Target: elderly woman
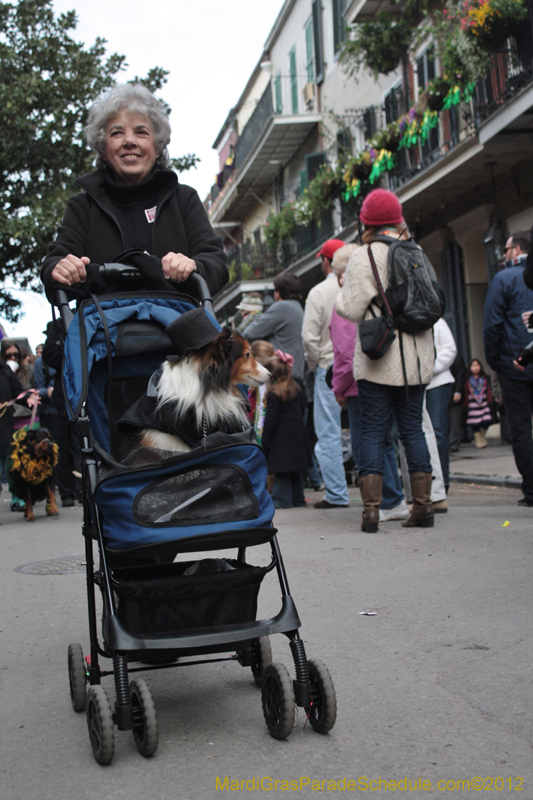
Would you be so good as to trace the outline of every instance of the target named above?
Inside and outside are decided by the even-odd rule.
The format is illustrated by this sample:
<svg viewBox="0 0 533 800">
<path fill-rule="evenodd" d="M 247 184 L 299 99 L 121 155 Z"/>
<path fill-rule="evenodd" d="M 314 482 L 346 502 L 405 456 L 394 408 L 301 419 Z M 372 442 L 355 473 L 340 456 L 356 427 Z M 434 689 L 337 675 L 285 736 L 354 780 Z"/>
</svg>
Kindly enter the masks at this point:
<svg viewBox="0 0 533 800">
<path fill-rule="evenodd" d="M 169 169 L 168 144 L 170 140 L 170 126 L 164 106 L 142 85 L 116 85 L 99 97 L 91 107 L 85 131 L 88 143 L 97 155 L 96 171 L 75 180 L 84 191 L 70 198 L 56 240 L 50 244 L 41 275 L 49 296 L 55 283 L 76 287 L 86 281 L 94 292 L 105 290 L 99 283 L 99 275 L 87 265 L 114 261 L 123 251 L 136 248 L 161 258 L 162 271 L 156 277 L 157 288 L 169 288 L 164 279 L 180 284 L 194 271 L 204 277 L 213 295 L 226 284 L 228 275 L 221 239 L 215 235 L 196 190 L 179 183 L 175 172 Z"/>
<path fill-rule="evenodd" d="M 382 494 L 382 478 L 386 446 L 395 414 L 401 440 L 405 448 L 409 469 L 413 499 L 413 510 L 403 526 L 433 526 L 434 511 L 430 498 L 432 474 L 429 452 L 422 428 L 422 413 L 425 387 L 430 381 L 433 373 L 434 353 L 432 329 L 416 334 L 400 333 L 380 360 L 371 360 L 362 351 L 359 336 L 356 343 L 353 365 L 353 373 L 358 385 L 361 425 L 359 456 L 360 489 L 364 505 L 362 528 L 370 532 L 377 532 Z M 344 285 L 336 306 L 339 315 L 358 324 L 371 317 L 370 304 L 377 310 L 381 305 L 381 299 L 373 273 L 369 253 L 370 246 L 384 291 L 388 286 L 388 244 L 373 240 L 378 234 L 396 238 L 408 236 L 400 202 L 392 192 L 380 188 L 369 193 L 362 206 L 359 220 L 364 224 L 363 245 L 352 253 L 345 275 Z M 407 388 L 404 381 L 400 342 L 403 346 Z"/>
<path fill-rule="evenodd" d="M 334 355 L 332 388 L 338 403 L 342 407 L 346 406 L 349 420 L 352 451 L 356 467 L 359 467 L 360 459 L 359 451 L 360 435 L 360 414 L 357 382 L 353 373 L 353 362 L 357 331 L 355 323 L 340 317 L 334 308 L 330 325 L 330 333 Z M 379 513 L 379 521 L 406 519 L 409 515 L 399 476 L 394 446 L 389 435 L 386 444 L 382 484 L 383 490 Z M 348 244 L 334 252 L 332 267 L 341 288 L 343 287 L 345 273 L 351 256 L 359 247 L 354 244 Z"/>
</svg>

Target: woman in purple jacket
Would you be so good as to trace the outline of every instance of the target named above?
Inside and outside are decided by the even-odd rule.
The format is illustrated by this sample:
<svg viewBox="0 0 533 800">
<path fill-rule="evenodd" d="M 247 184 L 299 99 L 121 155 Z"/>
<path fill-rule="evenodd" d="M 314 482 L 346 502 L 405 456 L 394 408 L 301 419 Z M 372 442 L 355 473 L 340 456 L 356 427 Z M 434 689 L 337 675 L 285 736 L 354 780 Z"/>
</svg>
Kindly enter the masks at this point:
<svg viewBox="0 0 533 800">
<path fill-rule="evenodd" d="M 356 324 L 340 317 L 334 308 L 330 325 L 330 332 L 334 353 L 333 376 L 332 388 L 339 405 L 347 408 L 350 427 L 352 451 L 356 467 L 359 459 L 360 417 L 357 383 L 353 375 L 353 361 L 357 330 Z M 383 493 L 380 508 L 379 520 L 383 521 L 407 519 L 409 515 L 398 472 L 395 449 L 389 436 L 385 453 L 383 477 Z M 334 255 L 332 265 L 340 286 L 342 288 L 346 268 L 351 255 L 358 245 L 348 244 L 336 251 Z"/>
</svg>

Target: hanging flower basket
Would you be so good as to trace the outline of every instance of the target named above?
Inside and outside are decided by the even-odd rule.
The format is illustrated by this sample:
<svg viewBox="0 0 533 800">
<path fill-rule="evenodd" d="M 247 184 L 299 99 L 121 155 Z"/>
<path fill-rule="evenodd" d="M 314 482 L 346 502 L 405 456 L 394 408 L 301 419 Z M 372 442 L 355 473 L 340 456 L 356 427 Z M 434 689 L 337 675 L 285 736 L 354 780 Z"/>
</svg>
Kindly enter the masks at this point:
<svg viewBox="0 0 533 800">
<path fill-rule="evenodd" d="M 429 110 L 434 111 L 439 111 L 443 109 L 446 98 L 451 88 L 450 83 L 443 78 L 436 78 L 429 82 L 426 91 L 426 103 Z"/>
<path fill-rule="evenodd" d="M 484 49 L 491 52 L 502 47 L 507 38 L 516 32 L 519 26 L 527 18 L 527 11 L 524 0 L 464 0 L 461 12 L 461 29 L 479 45 Z"/>
</svg>

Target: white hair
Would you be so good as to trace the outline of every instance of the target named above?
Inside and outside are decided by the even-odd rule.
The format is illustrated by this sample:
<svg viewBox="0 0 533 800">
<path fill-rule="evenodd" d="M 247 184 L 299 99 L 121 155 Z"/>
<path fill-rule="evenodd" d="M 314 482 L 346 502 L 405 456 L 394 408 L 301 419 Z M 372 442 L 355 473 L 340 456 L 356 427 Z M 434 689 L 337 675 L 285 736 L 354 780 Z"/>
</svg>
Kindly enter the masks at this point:
<svg viewBox="0 0 533 800">
<path fill-rule="evenodd" d="M 355 244 L 347 244 L 335 251 L 332 261 L 332 268 L 336 276 L 343 275 L 347 268 L 349 260 L 352 254 L 359 246 Z"/>
<path fill-rule="evenodd" d="M 163 105 L 147 88 L 140 84 L 118 84 L 100 95 L 94 102 L 89 110 L 88 121 L 84 130 L 89 146 L 97 155 L 96 165 L 98 169 L 105 166 L 105 134 L 108 123 L 120 110 L 125 108 L 131 114 L 138 114 L 150 120 L 154 133 L 154 139 L 155 149 L 158 154 L 157 163 L 164 167 L 169 167 L 170 161 L 167 146 L 170 141 L 171 130 L 167 114 Z"/>
</svg>

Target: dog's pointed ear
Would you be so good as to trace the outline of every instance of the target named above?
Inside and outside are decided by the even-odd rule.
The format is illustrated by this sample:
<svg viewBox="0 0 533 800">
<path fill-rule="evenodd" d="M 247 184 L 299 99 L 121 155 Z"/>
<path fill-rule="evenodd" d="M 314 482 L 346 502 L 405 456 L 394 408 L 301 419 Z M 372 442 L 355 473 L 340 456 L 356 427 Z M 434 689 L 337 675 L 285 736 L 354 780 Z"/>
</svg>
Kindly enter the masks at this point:
<svg viewBox="0 0 533 800">
<path fill-rule="evenodd" d="M 233 331 L 229 328 L 225 328 L 221 332 L 215 339 L 210 346 L 211 353 L 216 360 L 223 357 L 227 357 L 231 354 L 233 345 L 232 339 Z"/>
</svg>

